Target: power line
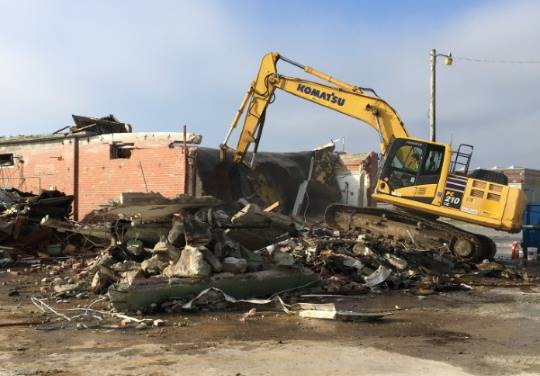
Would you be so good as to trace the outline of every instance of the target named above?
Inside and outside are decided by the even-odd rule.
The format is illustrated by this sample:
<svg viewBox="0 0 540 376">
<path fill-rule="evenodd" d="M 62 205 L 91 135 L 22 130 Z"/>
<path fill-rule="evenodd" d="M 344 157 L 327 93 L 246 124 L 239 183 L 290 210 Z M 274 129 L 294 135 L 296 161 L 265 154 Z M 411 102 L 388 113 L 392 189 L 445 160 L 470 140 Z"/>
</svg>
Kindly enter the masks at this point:
<svg viewBox="0 0 540 376">
<path fill-rule="evenodd" d="M 460 60 L 464 61 L 480 63 L 503 64 L 540 64 L 540 60 L 495 60 L 491 59 L 473 58 L 467 57 L 453 56 L 454 61 L 455 60 Z"/>
</svg>

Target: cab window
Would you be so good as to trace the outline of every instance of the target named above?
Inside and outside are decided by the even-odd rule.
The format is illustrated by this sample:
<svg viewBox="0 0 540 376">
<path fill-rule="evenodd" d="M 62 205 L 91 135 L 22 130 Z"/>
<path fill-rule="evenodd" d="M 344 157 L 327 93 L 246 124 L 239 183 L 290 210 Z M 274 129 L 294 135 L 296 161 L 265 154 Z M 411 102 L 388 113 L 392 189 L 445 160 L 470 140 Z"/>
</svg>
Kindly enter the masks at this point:
<svg viewBox="0 0 540 376">
<path fill-rule="evenodd" d="M 393 167 L 403 168 L 404 169 L 415 173 L 419 171 L 423 155 L 423 148 L 419 146 L 407 145 L 403 145 L 398 151 L 393 161 Z"/>
<path fill-rule="evenodd" d="M 405 143 L 398 148 L 390 164 L 390 171 L 387 172 L 388 183 L 392 189 L 401 188 L 411 186 L 416 184 L 416 180 L 422 164 L 424 153 L 424 147 L 420 144 Z"/>
<path fill-rule="evenodd" d="M 427 155 L 423 170 L 422 171 L 422 175 L 438 175 L 441 170 L 444 152 L 444 148 L 439 146 L 430 146 Z"/>
<path fill-rule="evenodd" d="M 387 182 L 391 190 L 417 185 L 436 184 L 439 182 L 445 153 L 445 149 L 443 145 L 430 144 L 409 140 L 397 139 L 390 149 L 388 159 L 385 163 L 382 175 L 383 179 Z"/>
</svg>

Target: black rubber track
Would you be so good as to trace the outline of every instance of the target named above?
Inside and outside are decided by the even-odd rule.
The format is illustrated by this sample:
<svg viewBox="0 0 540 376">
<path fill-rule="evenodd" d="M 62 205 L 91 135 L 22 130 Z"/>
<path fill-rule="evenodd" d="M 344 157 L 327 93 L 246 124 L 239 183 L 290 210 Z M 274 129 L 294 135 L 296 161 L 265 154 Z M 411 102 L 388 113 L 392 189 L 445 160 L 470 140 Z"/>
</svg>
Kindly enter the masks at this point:
<svg viewBox="0 0 540 376">
<path fill-rule="evenodd" d="M 410 231 L 408 235 L 406 226 L 417 227 L 420 222 L 422 227 L 421 233 L 429 237 L 430 232 L 444 235 L 428 239 L 430 244 L 423 244 L 421 239 L 410 239 L 419 248 L 430 249 L 447 247 L 453 252 L 453 247 L 459 239 L 467 240 L 473 245 L 474 249 L 468 257 L 462 257 L 454 252 L 454 255 L 464 261 L 479 262 L 485 259 L 492 259 L 496 251 L 496 245 L 491 239 L 483 235 L 475 234 L 446 223 L 437 220 L 433 220 L 406 212 L 377 208 L 363 208 L 338 204 L 333 204 L 326 209 L 325 216 L 326 223 L 329 227 L 346 232 L 370 233 L 377 237 L 393 239 L 395 235 L 388 235 L 385 230 L 389 224 L 395 225 L 398 233 L 403 226 L 401 238 L 407 240 L 411 238 Z M 386 223 L 385 227 L 381 226 L 378 232 L 376 222 L 368 229 L 359 224 L 360 219 L 364 221 L 373 216 L 378 217 L 377 221 Z M 342 217 L 338 221 L 337 216 Z"/>
</svg>

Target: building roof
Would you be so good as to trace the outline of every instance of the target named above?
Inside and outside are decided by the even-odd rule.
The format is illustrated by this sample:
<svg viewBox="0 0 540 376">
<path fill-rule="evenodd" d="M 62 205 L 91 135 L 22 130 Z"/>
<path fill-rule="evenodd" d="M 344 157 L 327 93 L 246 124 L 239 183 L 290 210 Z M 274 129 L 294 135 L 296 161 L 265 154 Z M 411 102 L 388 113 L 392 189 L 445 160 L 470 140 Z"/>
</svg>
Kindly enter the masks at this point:
<svg viewBox="0 0 540 376">
<path fill-rule="evenodd" d="M 74 125 L 64 127 L 50 134 L 40 134 L 9 136 L 0 136 L 0 146 L 6 146 L 45 142 L 50 141 L 57 141 L 65 139 L 78 138 L 85 138 L 103 135 L 115 135 L 114 140 L 127 140 L 140 137 L 151 137 L 155 139 L 164 138 L 175 138 L 171 141 L 183 141 L 183 134 L 180 132 L 141 132 L 133 133 L 131 124 L 118 121 L 114 115 L 110 115 L 99 118 L 76 115 L 72 115 L 74 121 Z M 193 133 L 186 133 L 186 142 L 192 144 L 199 144 L 201 141 L 201 136 Z"/>
</svg>

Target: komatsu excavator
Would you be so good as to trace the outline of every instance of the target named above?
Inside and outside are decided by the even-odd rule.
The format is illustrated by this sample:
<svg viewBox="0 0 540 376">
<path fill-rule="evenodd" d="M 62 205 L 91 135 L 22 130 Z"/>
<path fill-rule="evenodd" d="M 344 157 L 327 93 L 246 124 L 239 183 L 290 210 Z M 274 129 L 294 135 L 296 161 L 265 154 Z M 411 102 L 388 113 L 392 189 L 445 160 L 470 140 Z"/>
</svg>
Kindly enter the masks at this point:
<svg viewBox="0 0 540 376">
<path fill-rule="evenodd" d="M 236 113 L 221 149 L 222 159 L 231 152 L 235 162 L 242 163 L 251 145 L 254 144 L 252 159 L 256 154 L 264 125 L 267 106 L 273 101 L 276 88 L 296 96 L 359 120 L 367 124 L 377 131 L 380 137 L 382 161 L 372 197 L 377 201 L 393 205 L 397 210 L 378 208 L 364 208 L 334 204 L 326 210 L 325 217 L 327 224 L 340 230 L 366 233 L 410 244 L 418 248 L 431 249 L 446 248 L 463 260 L 479 261 L 485 258 L 491 258 L 496 252 L 495 244 L 489 237 L 469 232 L 436 219 L 444 217 L 508 232 L 519 232 L 525 203 L 524 195 L 521 190 L 508 186 L 506 177 L 502 174 L 487 170 L 468 172 L 473 145 L 463 144 L 453 153 L 449 144 L 426 141 L 410 136 L 396 111 L 373 90 L 349 84 L 308 66 L 295 62 L 274 51 L 263 56 L 259 71 Z M 280 60 L 291 64 L 326 83 L 285 76 L 278 73 L 277 64 Z M 247 108 L 244 121 L 236 148 L 232 148 L 227 145 L 233 131 Z"/>
</svg>

